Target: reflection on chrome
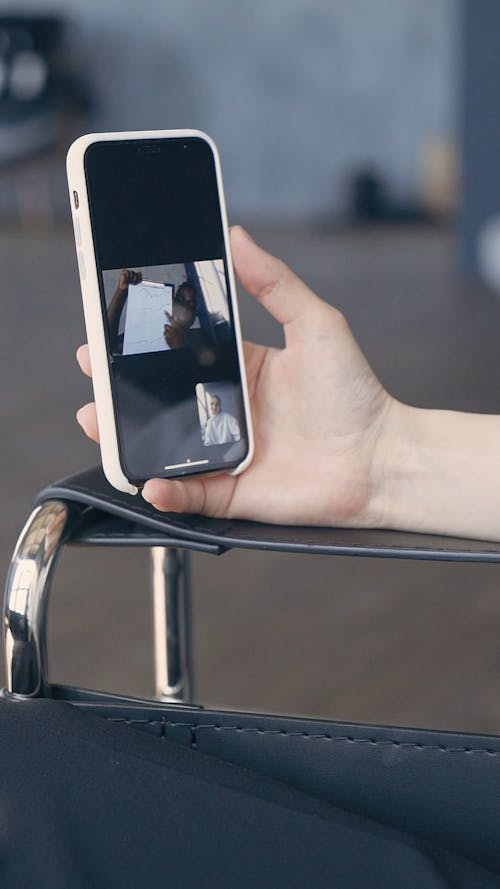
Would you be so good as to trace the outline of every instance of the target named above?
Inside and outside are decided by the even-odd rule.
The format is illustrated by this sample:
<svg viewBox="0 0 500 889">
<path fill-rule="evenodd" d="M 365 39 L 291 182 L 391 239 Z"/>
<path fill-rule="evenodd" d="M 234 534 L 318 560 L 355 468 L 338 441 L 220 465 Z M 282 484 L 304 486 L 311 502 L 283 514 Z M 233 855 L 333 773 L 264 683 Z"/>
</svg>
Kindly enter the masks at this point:
<svg viewBox="0 0 500 889">
<path fill-rule="evenodd" d="M 4 610 L 4 628 L 7 688 L 10 693 L 33 697 L 41 695 L 48 681 L 48 669 L 46 643 L 46 621 L 51 575 L 61 549 L 68 520 L 68 506 L 60 501 L 48 501 L 35 509 L 20 535 L 12 560 L 7 580 Z"/>
<path fill-rule="evenodd" d="M 156 697 L 160 700 L 173 702 L 188 701 L 190 697 L 190 674 L 187 649 L 189 610 L 189 583 L 187 573 L 187 556 L 174 548 L 151 546 L 154 632 L 155 670 L 155 687 Z"/>
</svg>

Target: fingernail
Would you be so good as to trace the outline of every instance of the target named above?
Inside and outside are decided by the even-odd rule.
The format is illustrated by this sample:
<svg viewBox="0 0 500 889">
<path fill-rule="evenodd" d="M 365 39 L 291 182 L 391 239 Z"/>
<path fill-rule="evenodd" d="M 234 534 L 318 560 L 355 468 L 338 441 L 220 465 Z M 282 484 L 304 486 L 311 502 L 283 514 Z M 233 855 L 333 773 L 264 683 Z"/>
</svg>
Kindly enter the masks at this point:
<svg viewBox="0 0 500 889">
<path fill-rule="evenodd" d="M 157 504 L 158 484 L 155 484 L 155 480 L 148 480 L 145 484 L 142 490 L 142 494 L 143 498 L 149 503 L 153 505 L 157 508 Z"/>
</svg>

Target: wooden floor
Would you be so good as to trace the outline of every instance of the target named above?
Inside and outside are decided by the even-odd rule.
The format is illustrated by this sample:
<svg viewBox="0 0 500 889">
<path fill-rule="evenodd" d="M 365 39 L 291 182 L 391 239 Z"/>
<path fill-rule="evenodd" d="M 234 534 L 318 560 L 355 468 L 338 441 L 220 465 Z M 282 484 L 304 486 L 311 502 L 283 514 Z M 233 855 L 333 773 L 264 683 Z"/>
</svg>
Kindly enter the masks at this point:
<svg viewBox="0 0 500 889">
<path fill-rule="evenodd" d="M 198 702 L 231 708 L 326 716 L 345 720 L 480 731 L 499 731 L 500 643 L 500 567 L 240 552 L 217 558 L 198 554 L 193 560 L 196 693 Z M 424 406 L 491 412 L 500 411 L 500 301 L 459 276 L 449 233 L 425 229 L 341 231 L 320 231 L 250 226 L 252 233 L 269 249 L 281 255 L 325 298 L 342 307 L 375 371 L 396 397 Z M 90 397 L 90 387 L 77 370 L 73 355 L 84 334 L 71 234 L 65 229 L 51 235 L 0 233 L 0 258 L 3 317 L 1 326 L 3 439 L 2 443 L 0 560 L 4 576 L 16 537 L 28 514 L 32 497 L 47 482 L 97 462 L 97 452 L 76 427 L 74 411 Z M 67 549 L 56 573 L 50 619 L 52 674 L 57 680 L 136 694 L 152 693 L 151 606 L 148 589 L 149 556 L 145 551 Z M 243 293 L 241 311 L 245 337 L 268 343 L 280 343 L 280 330 Z"/>
</svg>

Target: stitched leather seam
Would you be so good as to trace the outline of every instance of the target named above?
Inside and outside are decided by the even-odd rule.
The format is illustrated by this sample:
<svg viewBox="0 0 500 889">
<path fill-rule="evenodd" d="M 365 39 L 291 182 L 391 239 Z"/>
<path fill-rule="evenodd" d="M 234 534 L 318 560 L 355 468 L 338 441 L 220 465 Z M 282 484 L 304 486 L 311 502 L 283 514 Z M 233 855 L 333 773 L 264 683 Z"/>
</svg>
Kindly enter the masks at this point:
<svg viewBox="0 0 500 889">
<path fill-rule="evenodd" d="M 162 725 L 174 728 L 183 728 L 190 729 L 192 735 L 201 729 L 208 729 L 221 732 L 230 731 L 242 733 L 291 737 L 315 740 L 323 740 L 335 742 L 343 742 L 355 744 L 368 744 L 372 746 L 381 746 L 428 751 L 436 751 L 450 753 L 485 753 L 491 756 L 499 756 L 500 752 L 489 748 L 459 747 L 449 747 L 445 745 L 433 745 L 414 742 L 397 741 L 393 739 L 381 740 L 368 737 L 357 738 L 352 736 L 335 736 L 327 734 L 316 734 L 305 732 L 291 732 L 283 730 L 269 730 L 257 728 L 247 728 L 240 726 L 226 726 L 215 724 L 201 724 L 185 722 L 172 722 L 161 719 L 130 719 L 123 717 L 111 717 L 107 716 L 104 718 L 117 723 L 123 723 L 131 725 L 148 724 Z"/>
</svg>

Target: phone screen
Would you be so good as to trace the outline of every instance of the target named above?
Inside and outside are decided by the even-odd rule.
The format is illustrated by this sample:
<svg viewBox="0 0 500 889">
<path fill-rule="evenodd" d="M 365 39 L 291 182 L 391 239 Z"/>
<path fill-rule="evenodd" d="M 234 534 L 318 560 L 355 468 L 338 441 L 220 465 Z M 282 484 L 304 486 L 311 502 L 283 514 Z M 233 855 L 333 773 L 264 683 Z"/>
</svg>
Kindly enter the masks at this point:
<svg viewBox="0 0 500 889">
<path fill-rule="evenodd" d="M 229 279 L 214 159 L 210 145 L 199 137 L 96 142 L 86 149 L 84 164 L 114 403 L 121 465 L 127 478 L 137 485 L 152 477 L 165 477 L 235 468 L 248 454 L 248 442 Z"/>
</svg>

